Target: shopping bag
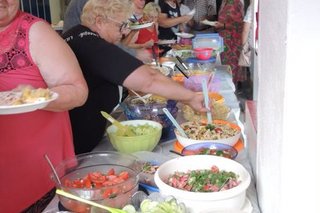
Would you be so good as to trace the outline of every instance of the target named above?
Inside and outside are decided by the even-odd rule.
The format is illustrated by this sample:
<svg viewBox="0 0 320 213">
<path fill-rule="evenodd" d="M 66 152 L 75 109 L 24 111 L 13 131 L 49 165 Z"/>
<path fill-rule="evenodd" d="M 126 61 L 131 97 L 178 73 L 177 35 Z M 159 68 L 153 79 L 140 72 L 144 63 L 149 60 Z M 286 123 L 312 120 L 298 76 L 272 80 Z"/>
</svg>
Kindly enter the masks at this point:
<svg viewBox="0 0 320 213">
<path fill-rule="evenodd" d="M 243 46 L 242 50 L 241 51 L 238 63 L 239 66 L 246 67 L 250 67 L 251 63 L 251 49 L 248 42 L 246 42 Z"/>
</svg>

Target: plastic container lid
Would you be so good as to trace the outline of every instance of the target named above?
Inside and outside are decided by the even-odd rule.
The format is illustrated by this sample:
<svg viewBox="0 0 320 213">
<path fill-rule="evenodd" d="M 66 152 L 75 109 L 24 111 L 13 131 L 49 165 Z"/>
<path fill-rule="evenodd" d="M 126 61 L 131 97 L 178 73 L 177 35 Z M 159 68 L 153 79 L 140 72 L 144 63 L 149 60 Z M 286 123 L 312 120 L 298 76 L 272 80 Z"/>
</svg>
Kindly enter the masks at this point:
<svg viewBox="0 0 320 213">
<path fill-rule="evenodd" d="M 216 59 L 215 57 L 212 57 L 207 60 L 201 60 L 194 57 L 189 57 L 191 58 L 187 58 L 186 61 L 188 63 L 215 63 Z"/>
<path fill-rule="evenodd" d="M 224 47 L 223 38 L 218 35 L 220 34 L 216 33 L 206 33 L 204 34 L 196 34 L 195 38 L 193 40 L 192 38 L 192 43 L 193 49 L 197 48 L 206 47 L 212 48 L 215 50 L 220 50 L 220 52 L 222 52 Z"/>
</svg>

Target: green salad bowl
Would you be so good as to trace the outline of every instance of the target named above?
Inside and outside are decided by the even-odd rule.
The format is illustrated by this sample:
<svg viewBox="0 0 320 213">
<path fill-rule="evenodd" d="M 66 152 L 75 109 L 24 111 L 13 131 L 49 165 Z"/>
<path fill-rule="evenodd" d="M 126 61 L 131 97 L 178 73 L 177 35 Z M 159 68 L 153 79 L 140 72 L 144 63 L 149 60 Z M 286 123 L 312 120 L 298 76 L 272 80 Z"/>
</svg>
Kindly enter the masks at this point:
<svg viewBox="0 0 320 213">
<path fill-rule="evenodd" d="M 116 150 L 122 153 L 132 153 L 140 151 L 152 151 L 156 147 L 160 140 L 161 136 L 162 129 L 162 125 L 156 121 L 146 120 L 130 120 L 128 121 L 122 121 L 121 124 L 124 125 L 129 126 L 136 135 L 134 136 L 121 135 L 116 126 L 112 125 L 107 128 L 107 134 L 111 143 Z"/>
</svg>

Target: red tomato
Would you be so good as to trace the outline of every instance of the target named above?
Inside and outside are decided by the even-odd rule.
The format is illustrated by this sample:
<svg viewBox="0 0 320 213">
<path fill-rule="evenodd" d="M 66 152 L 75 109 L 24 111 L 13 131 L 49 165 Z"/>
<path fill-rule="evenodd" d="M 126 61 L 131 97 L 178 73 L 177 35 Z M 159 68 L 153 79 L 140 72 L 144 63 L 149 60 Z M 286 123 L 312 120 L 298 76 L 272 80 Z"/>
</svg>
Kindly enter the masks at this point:
<svg viewBox="0 0 320 213">
<path fill-rule="evenodd" d="M 106 174 L 106 176 L 113 175 L 115 175 L 115 170 L 112 168 L 108 170 Z"/>
<path fill-rule="evenodd" d="M 97 183 L 103 183 L 106 179 L 106 175 L 105 177 L 102 173 L 98 172 L 93 172 L 95 173 L 90 173 L 89 176 L 92 182 Z"/>
<path fill-rule="evenodd" d="M 115 175 L 110 175 L 106 177 L 108 178 L 107 179 L 111 181 L 112 181 L 118 177 Z"/>
<path fill-rule="evenodd" d="M 85 188 L 86 188 L 90 189 L 92 186 L 91 182 L 89 178 L 85 178 L 87 179 L 84 179 L 84 184 Z"/>
<path fill-rule="evenodd" d="M 117 176 L 120 178 L 124 180 L 127 180 L 129 177 L 129 173 L 127 171 L 123 171 Z"/>
<path fill-rule="evenodd" d="M 116 184 L 124 182 L 125 180 L 119 177 L 118 177 L 114 179 L 113 178 L 113 183 Z"/>
<path fill-rule="evenodd" d="M 111 181 L 107 180 L 103 183 L 101 184 L 104 186 L 110 186 L 115 184 Z"/>
<path fill-rule="evenodd" d="M 222 133 L 223 132 L 221 128 L 216 128 L 214 129 L 216 133 Z"/>
<path fill-rule="evenodd" d="M 67 187 L 71 187 L 72 185 L 72 181 L 68 179 L 65 179 L 64 181 L 64 185 Z"/>
<path fill-rule="evenodd" d="M 104 199 L 105 198 L 110 198 L 108 197 L 112 194 L 112 190 L 113 189 L 109 188 L 105 190 L 103 194 Z"/>
</svg>

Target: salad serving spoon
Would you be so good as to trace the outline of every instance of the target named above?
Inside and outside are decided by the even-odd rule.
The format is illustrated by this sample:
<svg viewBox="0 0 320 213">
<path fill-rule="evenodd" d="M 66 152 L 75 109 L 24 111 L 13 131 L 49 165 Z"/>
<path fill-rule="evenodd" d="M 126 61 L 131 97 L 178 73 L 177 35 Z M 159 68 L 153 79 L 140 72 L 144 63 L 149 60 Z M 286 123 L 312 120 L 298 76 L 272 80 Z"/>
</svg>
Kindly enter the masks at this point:
<svg viewBox="0 0 320 213">
<path fill-rule="evenodd" d="M 110 207 L 88 200 L 85 199 L 72 194 L 64 191 L 60 189 L 57 189 L 56 192 L 56 194 L 61 195 L 68 198 L 79 201 L 80 202 L 88 204 L 92 206 L 100 208 L 108 211 L 112 213 L 127 213 L 127 212 L 123 210 Z"/>
<path fill-rule="evenodd" d="M 134 136 L 135 136 L 135 135 L 130 128 L 126 126 L 121 124 L 120 122 L 115 119 L 109 114 L 107 112 L 101 111 L 100 112 L 104 118 L 106 118 L 108 120 L 114 125 L 118 128 L 118 131 L 121 131 L 121 135 Z"/>
<path fill-rule="evenodd" d="M 205 103 L 205 107 L 206 107 L 208 111 L 207 112 L 207 118 L 208 124 L 212 124 L 212 116 L 211 111 L 209 105 L 209 98 L 207 84 L 206 79 L 203 79 L 202 82 L 202 87 L 204 98 Z"/>
<path fill-rule="evenodd" d="M 168 110 L 167 108 L 163 108 L 163 111 L 173 124 L 177 129 L 182 136 L 188 138 L 189 138 L 181 127 L 177 122 L 175 119 Z"/>
</svg>

